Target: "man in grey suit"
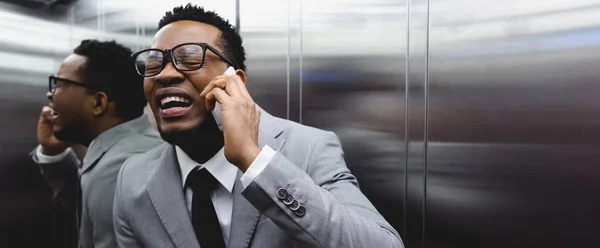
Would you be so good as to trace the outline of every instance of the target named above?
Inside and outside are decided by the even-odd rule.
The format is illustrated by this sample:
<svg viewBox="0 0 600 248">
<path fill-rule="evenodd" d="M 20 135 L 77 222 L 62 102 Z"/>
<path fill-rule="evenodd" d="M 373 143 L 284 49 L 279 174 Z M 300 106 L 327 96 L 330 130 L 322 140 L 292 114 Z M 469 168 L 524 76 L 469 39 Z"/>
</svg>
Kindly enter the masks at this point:
<svg viewBox="0 0 600 248">
<path fill-rule="evenodd" d="M 245 56 L 240 36 L 232 26 L 216 14 L 195 6 L 176 7 L 162 18 L 152 48 L 135 53 L 137 72 L 145 77 L 144 90 L 162 137 L 169 143 L 130 158 L 121 169 L 115 193 L 114 210 L 114 223 L 119 247 L 170 247 L 189 248 L 254 247 L 258 248 L 281 247 L 404 247 L 400 237 L 359 190 L 356 179 L 345 166 L 339 140 L 335 134 L 274 117 L 256 106 L 246 89 Z M 230 71 L 228 67 L 238 68 Z"/>
<path fill-rule="evenodd" d="M 143 92 L 143 80 L 132 68 L 131 50 L 115 42 L 103 42 L 95 40 L 84 40 L 61 64 L 56 76 L 49 76 L 49 90 L 47 96 L 51 104 L 43 108 L 38 124 L 37 136 L 40 144 L 32 153 L 33 159 L 39 166 L 43 175 L 53 192 L 55 207 L 55 229 L 60 247 L 76 247 L 78 242 L 80 247 L 116 247 L 112 217 L 112 204 L 117 175 L 124 161 L 132 155 L 144 152 L 163 143 L 143 112 L 146 102 Z M 89 146 L 81 164 L 71 147 L 74 143 Z"/>
</svg>

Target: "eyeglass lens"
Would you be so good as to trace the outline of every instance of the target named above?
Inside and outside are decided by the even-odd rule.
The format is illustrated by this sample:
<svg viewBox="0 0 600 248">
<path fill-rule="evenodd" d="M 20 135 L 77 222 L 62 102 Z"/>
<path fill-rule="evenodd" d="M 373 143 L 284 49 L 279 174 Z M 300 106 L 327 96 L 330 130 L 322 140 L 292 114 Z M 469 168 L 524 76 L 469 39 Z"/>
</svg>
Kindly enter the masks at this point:
<svg viewBox="0 0 600 248">
<path fill-rule="evenodd" d="M 202 66 L 204 58 L 204 49 L 202 46 L 194 44 L 189 44 L 181 46 L 175 48 L 172 53 L 176 68 L 182 71 L 189 71 L 198 69 Z M 165 59 L 169 59 L 163 53 L 162 51 L 156 50 L 148 50 L 137 55 L 136 62 L 137 71 L 145 75 L 154 75 L 160 73 L 166 63 L 165 64 Z"/>
</svg>

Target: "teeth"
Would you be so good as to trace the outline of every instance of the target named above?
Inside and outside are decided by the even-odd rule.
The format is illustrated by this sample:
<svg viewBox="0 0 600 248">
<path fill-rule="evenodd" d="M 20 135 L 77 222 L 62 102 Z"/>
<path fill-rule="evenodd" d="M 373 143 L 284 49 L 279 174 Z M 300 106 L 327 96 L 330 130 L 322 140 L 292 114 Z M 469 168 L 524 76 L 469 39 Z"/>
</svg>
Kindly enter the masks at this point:
<svg viewBox="0 0 600 248">
<path fill-rule="evenodd" d="M 163 105 L 169 102 L 182 102 L 189 103 L 189 101 L 188 99 L 176 96 L 169 96 L 171 97 L 166 97 L 161 100 L 161 104 Z"/>
</svg>

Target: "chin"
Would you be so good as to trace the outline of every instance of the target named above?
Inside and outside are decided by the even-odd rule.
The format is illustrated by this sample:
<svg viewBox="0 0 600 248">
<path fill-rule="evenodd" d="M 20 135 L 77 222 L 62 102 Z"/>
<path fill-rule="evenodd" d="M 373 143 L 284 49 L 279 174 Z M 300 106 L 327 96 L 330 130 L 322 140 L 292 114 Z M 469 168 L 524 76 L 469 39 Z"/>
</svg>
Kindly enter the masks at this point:
<svg viewBox="0 0 600 248">
<path fill-rule="evenodd" d="M 62 125 L 54 125 L 53 130 L 54 135 L 58 140 L 68 142 L 73 142 L 81 144 L 86 141 L 86 138 L 89 137 L 90 131 L 90 126 L 87 121 L 78 120 L 76 121 L 71 121 L 66 123 L 62 123 Z"/>
<path fill-rule="evenodd" d="M 76 137 L 79 136 L 74 132 L 75 130 L 66 128 L 68 129 L 57 127 L 55 126 L 53 129 L 53 133 L 56 138 L 57 139 L 61 141 L 70 142 L 76 141 Z"/>
<path fill-rule="evenodd" d="M 187 120 L 183 119 L 179 120 L 168 121 L 162 120 L 158 120 L 157 124 L 158 130 L 163 140 L 175 145 L 181 142 L 182 140 L 192 138 L 190 135 L 198 130 L 202 125 L 204 119 L 198 118 L 199 119 Z"/>
<path fill-rule="evenodd" d="M 174 134 L 181 133 L 197 129 L 201 126 L 202 122 L 202 120 L 186 120 L 168 121 L 161 120 L 161 121 L 157 123 L 157 125 L 158 129 L 161 134 Z"/>
</svg>

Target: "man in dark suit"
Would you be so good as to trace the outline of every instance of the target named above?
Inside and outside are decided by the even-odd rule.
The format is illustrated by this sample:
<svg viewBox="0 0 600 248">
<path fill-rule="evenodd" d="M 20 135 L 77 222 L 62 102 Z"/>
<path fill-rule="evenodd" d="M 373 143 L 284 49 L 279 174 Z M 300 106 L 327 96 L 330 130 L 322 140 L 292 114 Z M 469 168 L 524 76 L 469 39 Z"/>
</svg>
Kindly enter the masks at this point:
<svg viewBox="0 0 600 248">
<path fill-rule="evenodd" d="M 132 65 L 131 50 L 113 41 L 105 42 L 94 40 L 84 40 L 62 63 L 56 76 L 49 76 L 49 91 L 47 95 L 51 105 L 43 108 L 38 124 L 37 133 L 39 145 L 32 153 L 33 160 L 40 166 L 43 175 L 53 192 L 56 208 L 56 223 L 60 240 L 66 241 L 63 247 L 74 247 L 78 239 L 79 247 L 116 247 L 112 218 L 112 203 L 117 174 L 124 161 L 132 155 L 144 152 L 162 143 L 157 133 L 151 126 L 143 112 L 146 102 L 143 94 L 142 79 L 135 71 Z M 71 147 L 74 143 L 89 146 L 81 164 Z"/>
<path fill-rule="evenodd" d="M 276 247 L 404 247 L 399 235 L 377 211 L 359 189 L 355 178 L 346 167 L 338 138 L 335 134 L 271 116 L 255 104 L 246 89 L 245 56 L 240 36 L 231 25 L 216 14 L 188 4 L 167 13 L 160 23 L 152 48 L 135 53 L 137 71 L 145 78 L 144 91 L 155 116 L 157 125 L 163 139 L 169 142 L 146 153 L 130 158 L 121 169 L 115 193 L 114 217 L 118 246 L 123 247 L 159 247 L 202 248 L 247 247 L 265 248 Z"/>
</svg>

